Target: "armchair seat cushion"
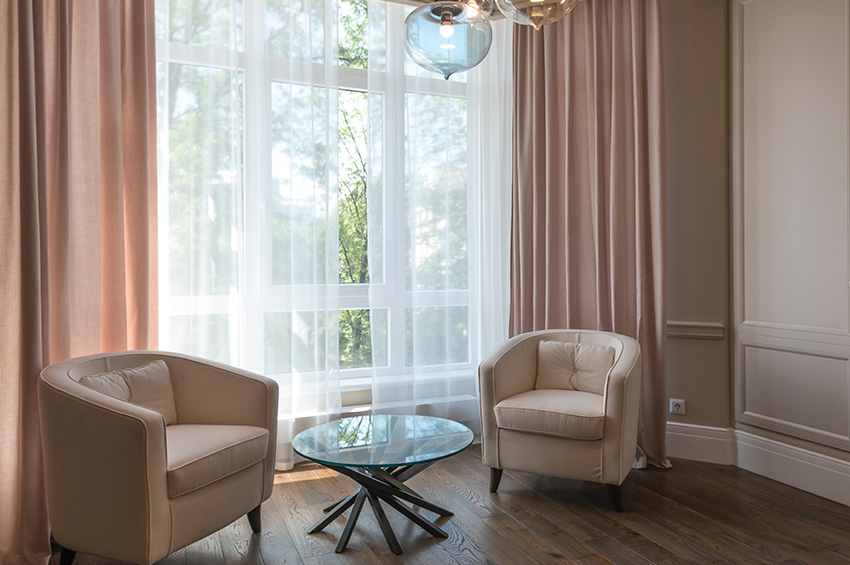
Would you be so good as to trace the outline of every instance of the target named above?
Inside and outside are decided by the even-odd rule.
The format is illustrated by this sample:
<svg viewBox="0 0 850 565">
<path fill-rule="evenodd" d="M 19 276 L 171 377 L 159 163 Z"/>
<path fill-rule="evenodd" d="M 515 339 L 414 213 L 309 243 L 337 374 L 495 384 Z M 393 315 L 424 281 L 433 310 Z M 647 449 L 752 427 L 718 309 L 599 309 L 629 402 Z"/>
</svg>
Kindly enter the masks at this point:
<svg viewBox="0 0 850 565">
<path fill-rule="evenodd" d="M 509 397 L 496 404 L 494 408 L 496 423 L 499 428 L 534 434 L 581 440 L 600 440 L 603 436 L 604 412 L 603 396 L 583 391 L 551 389 L 537 389 Z"/>
<path fill-rule="evenodd" d="M 269 433 L 267 429 L 253 426 L 185 424 L 166 426 L 167 476 L 168 494 L 169 498 L 175 498 L 224 478 L 264 459 L 268 449 Z"/>
</svg>

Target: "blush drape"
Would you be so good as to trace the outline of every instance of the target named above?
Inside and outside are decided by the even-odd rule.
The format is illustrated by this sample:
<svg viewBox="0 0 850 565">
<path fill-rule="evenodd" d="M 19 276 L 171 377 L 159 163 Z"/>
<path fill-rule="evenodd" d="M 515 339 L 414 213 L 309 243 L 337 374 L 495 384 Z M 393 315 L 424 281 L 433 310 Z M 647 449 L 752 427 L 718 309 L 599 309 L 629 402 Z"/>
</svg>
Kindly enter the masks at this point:
<svg viewBox="0 0 850 565">
<path fill-rule="evenodd" d="M 104 351 L 152 348 L 156 343 L 156 258 L 155 69 L 153 0 L 11 0 L 0 3 L 0 153 L 0 266 L 0 484 L 0 564 L 45 563 L 50 555 L 50 541 L 40 441 L 36 384 L 39 372 L 46 365 L 70 357 Z"/>
<path fill-rule="evenodd" d="M 642 348 L 643 388 L 636 466 L 669 466 L 666 454 L 666 418 L 663 404 L 666 396 L 665 353 L 666 336 L 664 130 L 659 0 L 586 0 L 562 21 L 544 26 L 540 32 L 526 26 L 515 26 L 514 57 L 515 116 L 511 264 L 511 335 L 548 328 L 594 329 L 618 332 L 637 338 Z"/>
</svg>

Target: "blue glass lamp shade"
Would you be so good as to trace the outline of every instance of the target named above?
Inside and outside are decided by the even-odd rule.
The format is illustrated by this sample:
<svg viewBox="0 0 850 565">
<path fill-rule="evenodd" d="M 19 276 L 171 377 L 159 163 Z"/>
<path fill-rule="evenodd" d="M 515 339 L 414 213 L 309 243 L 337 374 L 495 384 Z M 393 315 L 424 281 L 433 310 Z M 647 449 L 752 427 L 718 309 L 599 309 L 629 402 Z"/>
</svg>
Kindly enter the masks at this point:
<svg viewBox="0 0 850 565">
<path fill-rule="evenodd" d="M 480 63 L 489 51 L 492 41 L 492 29 L 487 19 L 487 14 L 474 5 L 453 1 L 436 1 L 416 9 L 408 15 L 403 28 L 403 39 L 406 52 L 420 67 L 442 74 L 447 80 L 453 73 L 466 71 Z"/>
</svg>

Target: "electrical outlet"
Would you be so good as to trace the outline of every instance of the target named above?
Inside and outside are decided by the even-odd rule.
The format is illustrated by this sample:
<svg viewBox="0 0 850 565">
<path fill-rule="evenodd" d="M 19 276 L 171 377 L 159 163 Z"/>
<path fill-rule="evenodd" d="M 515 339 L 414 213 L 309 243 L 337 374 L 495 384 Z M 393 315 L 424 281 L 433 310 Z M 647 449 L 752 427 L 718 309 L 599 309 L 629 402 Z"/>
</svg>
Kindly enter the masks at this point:
<svg viewBox="0 0 850 565">
<path fill-rule="evenodd" d="M 681 415 L 686 415 L 686 401 L 683 399 L 679 399 L 669 398 L 669 410 L 670 414 Z"/>
</svg>

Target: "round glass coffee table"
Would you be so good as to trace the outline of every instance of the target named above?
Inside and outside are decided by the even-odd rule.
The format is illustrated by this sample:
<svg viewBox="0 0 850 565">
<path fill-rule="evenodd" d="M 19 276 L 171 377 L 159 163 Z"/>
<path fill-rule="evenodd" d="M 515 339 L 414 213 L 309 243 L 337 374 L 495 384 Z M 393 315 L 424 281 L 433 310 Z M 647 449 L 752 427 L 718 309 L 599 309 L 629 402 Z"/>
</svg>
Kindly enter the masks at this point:
<svg viewBox="0 0 850 565">
<path fill-rule="evenodd" d="M 335 552 L 344 551 L 365 501 L 369 501 L 389 547 L 397 556 L 403 552 L 387 518 L 381 502 L 390 506 L 434 536 L 448 537 L 444 531 L 413 508 L 413 505 L 442 516 L 452 516 L 451 512 L 428 501 L 404 483 L 437 461 L 457 454 L 468 448 L 473 440 L 473 434 L 468 427 L 448 419 L 415 415 L 362 415 L 332 421 L 312 427 L 296 435 L 292 443 L 294 451 L 304 457 L 352 478 L 362 486 L 357 491 L 325 509 L 328 514 L 308 532 L 312 534 L 321 531 L 351 506 L 351 511 Z"/>
</svg>

